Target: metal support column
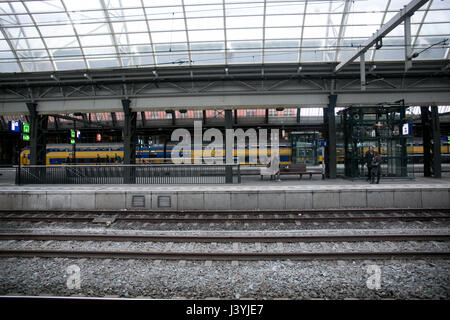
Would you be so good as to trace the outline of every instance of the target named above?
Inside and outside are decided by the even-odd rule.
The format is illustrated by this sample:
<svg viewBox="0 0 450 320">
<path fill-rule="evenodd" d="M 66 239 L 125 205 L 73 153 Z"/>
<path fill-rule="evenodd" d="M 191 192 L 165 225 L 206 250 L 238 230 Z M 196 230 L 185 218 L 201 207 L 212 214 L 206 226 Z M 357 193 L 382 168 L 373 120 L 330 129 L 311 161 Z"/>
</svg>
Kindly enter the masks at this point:
<svg viewBox="0 0 450 320">
<path fill-rule="evenodd" d="M 130 105 L 131 101 L 128 99 L 121 100 L 124 113 L 124 127 L 123 131 L 124 141 L 124 164 L 129 165 L 134 165 L 136 162 L 136 147 L 137 139 L 136 126 L 137 116 L 136 112 L 132 112 Z M 124 183 L 135 183 L 135 167 L 127 167 L 124 173 Z"/>
<path fill-rule="evenodd" d="M 299 108 L 295 109 L 297 110 L 296 113 L 296 124 L 299 125 L 300 123 L 300 119 L 301 121 L 300 117 L 301 109 Z"/>
<path fill-rule="evenodd" d="M 360 54 L 360 77 L 361 91 L 366 91 L 366 77 L 365 58 L 365 52 L 362 52 L 361 56 Z"/>
<path fill-rule="evenodd" d="M 48 125 L 48 115 L 38 115 L 37 110 L 37 103 L 26 103 L 27 107 L 30 113 L 30 121 L 31 125 L 30 136 L 30 165 L 46 165 L 46 132 Z"/>
<path fill-rule="evenodd" d="M 411 39 L 411 18 L 412 17 L 408 16 L 405 18 L 404 25 L 404 33 L 405 53 L 405 72 L 407 72 L 412 66 L 412 60 Z"/>
<path fill-rule="evenodd" d="M 264 123 L 267 124 L 269 123 L 269 109 L 265 109 L 265 118 Z"/>
<path fill-rule="evenodd" d="M 433 159 L 432 163 L 433 173 L 435 178 L 441 178 L 441 147 L 440 126 L 439 115 L 437 106 L 431 106 L 431 124 L 432 132 L 433 146 L 432 144 Z"/>
<path fill-rule="evenodd" d="M 328 108 L 324 108 L 324 115 L 325 137 L 327 141 L 325 151 L 325 171 L 326 177 L 331 179 L 335 179 L 337 170 L 336 165 L 336 135 L 335 112 L 335 108 L 337 99 L 337 95 L 331 94 L 333 95 L 329 95 L 329 103 L 327 107 Z"/>
<path fill-rule="evenodd" d="M 232 110 L 225 110 L 225 129 L 233 129 L 233 119 Z M 226 183 L 233 183 L 233 168 L 230 163 L 226 163 L 225 174 L 225 179 Z M 234 150 L 226 150 L 226 155 L 229 151 L 233 154 L 234 154 Z M 234 155 L 233 158 L 234 160 Z"/>
<path fill-rule="evenodd" d="M 431 132 L 430 117 L 429 107 L 421 107 L 421 112 L 423 143 L 423 152 L 424 174 L 425 177 L 431 177 L 431 164 L 432 160 L 431 151 Z"/>
</svg>

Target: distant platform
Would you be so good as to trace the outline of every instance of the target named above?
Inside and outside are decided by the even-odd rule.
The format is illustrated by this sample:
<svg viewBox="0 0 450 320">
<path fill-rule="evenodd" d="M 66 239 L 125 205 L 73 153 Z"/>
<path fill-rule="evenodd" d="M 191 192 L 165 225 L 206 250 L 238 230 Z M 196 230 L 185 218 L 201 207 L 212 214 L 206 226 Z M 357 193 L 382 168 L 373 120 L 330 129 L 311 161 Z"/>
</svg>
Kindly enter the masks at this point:
<svg viewBox="0 0 450 320">
<path fill-rule="evenodd" d="M 280 182 L 268 180 L 261 181 L 257 176 L 243 176 L 241 184 L 204 185 L 40 185 L 17 186 L 4 184 L 0 186 L 0 209 L 57 210 L 106 210 L 110 209 L 121 210 L 264 210 L 274 209 L 280 211 L 291 209 L 359 208 L 450 208 L 450 176 L 447 172 L 442 179 L 418 177 L 414 179 L 381 179 L 380 184 L 370 184 L 363 180 L 350 180 L 344 179 L 322 180 L 318 177 L 298 179 L 294 177 L 286 177 Z"/>
</svg>

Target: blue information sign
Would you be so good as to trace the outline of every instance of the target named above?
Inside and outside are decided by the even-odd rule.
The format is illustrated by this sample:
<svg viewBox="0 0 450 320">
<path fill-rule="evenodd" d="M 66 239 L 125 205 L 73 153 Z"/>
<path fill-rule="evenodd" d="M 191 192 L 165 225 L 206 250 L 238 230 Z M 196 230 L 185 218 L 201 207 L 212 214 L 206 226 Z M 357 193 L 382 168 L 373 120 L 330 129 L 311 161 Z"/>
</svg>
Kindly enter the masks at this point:
<svg viewBox="0 0 450 320">
<path fill-rule="evenodd" d="M 9 131 L 14 132 L 21 132 L 20 123 L 20 121 L 16 121 L 14 120 L 12 121 L 8 121 L 8 125 Z"/>
</svg>

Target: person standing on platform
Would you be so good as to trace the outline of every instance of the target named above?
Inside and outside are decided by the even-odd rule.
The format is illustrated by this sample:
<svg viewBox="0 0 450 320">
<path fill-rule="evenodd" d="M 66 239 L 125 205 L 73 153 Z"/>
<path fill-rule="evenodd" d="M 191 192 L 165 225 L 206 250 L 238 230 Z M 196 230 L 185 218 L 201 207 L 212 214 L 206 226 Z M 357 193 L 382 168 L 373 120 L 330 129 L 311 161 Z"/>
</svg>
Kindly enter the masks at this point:
<svg viewBox="0 0 450 320">
<path fill-rule="evenodd" d="M 271 161 L 271 166 L 274 171 L 274 173 L 275 181 L 280 182 L 280 160 L 278 152 L 275 152 Z"/>
<path fill-rule="evenodd" d="M 374 156 L 373 146 L 369 146 L 369 150 L 366 152 L 365 157 L 365 163 L 368 169 L 368 174 L 367 181 L 370 182 L 372 177 L 372 160 Z"/>
<path fill-rule="evenodd" d="M 371 162 L 372 167 L 371 172 L 371 183 L 372 185 L 375 181 L 375 175 L 377 178 L 377 182 L 375 183 L 379 184 L 379 182 L 381 174 L 381 157 L 379 153 L 377 152 L 375 152 Z"/>
</svg>

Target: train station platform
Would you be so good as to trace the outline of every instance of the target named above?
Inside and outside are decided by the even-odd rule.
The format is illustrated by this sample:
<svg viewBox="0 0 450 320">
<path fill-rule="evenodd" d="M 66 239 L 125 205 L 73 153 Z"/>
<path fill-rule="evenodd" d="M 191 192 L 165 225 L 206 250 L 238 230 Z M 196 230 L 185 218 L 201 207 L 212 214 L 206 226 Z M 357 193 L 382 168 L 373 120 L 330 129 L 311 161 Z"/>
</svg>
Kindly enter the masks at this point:
<svg viewBox="0 0 450 320">
<path fill-rule="evenodd" d="M 370 184 L 363 180 L 350 180 L 344 179 L 322 180 L 318 177 L 299 180 L 294 177 L 287 177 L 280 182 L 268 180 L 260 180 L 259 176 L 243 176 L 241 184 L 177 185 L 56 185 L 29 185 L 19 186 L 0 180 L 0 209 L 57 210 L 106 210 L 110 209 L 121 210 L 262 210 L 274 209 L 282 211 L 292 209 L 358 208 L 450 208 L 450 173 L 444 173 L 441 179 L 418 177 L 414 179 L 382 179 L 380 184 Z"/>
</svg>

